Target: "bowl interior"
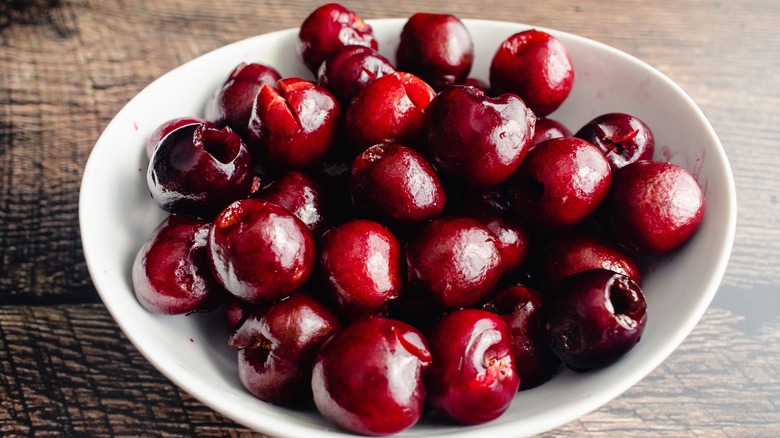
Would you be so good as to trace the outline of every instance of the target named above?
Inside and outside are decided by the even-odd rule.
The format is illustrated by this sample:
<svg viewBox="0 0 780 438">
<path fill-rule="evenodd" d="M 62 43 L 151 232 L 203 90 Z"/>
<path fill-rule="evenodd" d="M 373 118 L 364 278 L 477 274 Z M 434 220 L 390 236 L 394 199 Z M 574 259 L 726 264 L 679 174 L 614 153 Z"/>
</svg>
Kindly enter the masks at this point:
<svg viewBox="0 0 780 438">
<path fill-rule="evenodd" d="M 275 67 L 285 76 L 312 77 L 295 56 L 296 29 L 292 29 L 258 36 L 226 46 L 174 69 L 145 88 L 118 113 L 98 140 L 85 167 L 80 196 L 80 226 L 85 255 L 93 281 L 104 303 L 124 332 L 149 361 L 177 385 L 224 415 L 251 428 L 279 437 L 318 437 L 346 435 L 311 410 L 289 410 L 261 402 L 244 390 L 237 377 L 235 352 L 226 346 L 227 333 L 220 313 L 186 316 L 157 316 L 142 309 L 133 295 L 130 271 L 137 250 L 166 215 L 150 200 L 145 178 L 146 167 L 145 144 L 155 127 L 169 119 L 182 116 L 202 116 L 205 101 L 239 62 L 261 62 Z M 609 367 L 579 375 L 563 369 L 553 380 L 533 390 L 519 393 L 507 413 L 491 423 L 466 428 L 428 416 L 401 436 L 481 436 L 485 433 L 535 434 L 561 425 L 597 408 L 627 389 L 659 365 L 691 331 L 713 298 L 725 270 L 734 235 L 736 206 L 733 178 L 720 142 L 700 110 L 677 85 L 647 64 L 603 44 L 569 34 L 541 28 L 559 38 L 568 49 L 575 67 L 574 89 L 562 107 L 550 116 L 574 131 L 597 115 L 615 111 L 631 113 L 646 122 L 656 135 L 656 159 L 671 161 L 692 171 L 705 191 L 707 211 L 699 233 L 680 249 L 655 261 L 646 275 L 644 289 L 648 304 L 648 322 L 642 341 L 626 357 Z M 516 23 L 464 20 L 474 39 L 476 58 L 472 75 L 487 81 L 490 61 L 500 43 L 510 35 L 532 26 Z M 377 35 L 382 53 L 394 60 L 394 48 L 405 19 L 368 20 Z"/>
</svg>

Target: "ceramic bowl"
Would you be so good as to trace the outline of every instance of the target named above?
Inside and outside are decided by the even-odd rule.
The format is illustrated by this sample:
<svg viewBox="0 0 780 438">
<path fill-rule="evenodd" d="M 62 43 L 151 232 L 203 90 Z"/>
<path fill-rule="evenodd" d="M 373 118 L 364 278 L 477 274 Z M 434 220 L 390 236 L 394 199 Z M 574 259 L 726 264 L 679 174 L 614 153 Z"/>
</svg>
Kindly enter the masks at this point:
<svg viewBox="0 0 780 438">
<path fill-rule="evenodd" d="M 138 304 L 132 291 L 131 266 L 137 250 L 166 215 L 150 199 L 145 176 L 147 164 L 144 145 L 156 127 L 164 121 L 180 116 L 202 116 L 206 100 L 239 62 L 260 62 L 273 66 L 285 76 L 312 77 L 295 56 L 296 28 L 253 37 L 215 50 L 174 69 L 149 85 L 121 109 L 99 138 L 85 168 L 80 195 L 80 223 L 84 252 L 92 279 L 107 309 L 138 350 L 171 381 L 210 407 L 241 424 L 275 437 L 325 437 L 350 436 L 312 410 L 290 410 L 259 401 L 243 388 L 237 376 L 236 353 L 226 345 L 227 334 L 221 313 L 185 316 L 163 316 L 149 313 Z M 707 211 L 699 232 L 680 249 L 658 259 L 647 272 L 644 287 L 648 308 L 648 322 L 641 342 L 620 361 L 608 367 L 581 374 L 563 370 L 553 380 L 537 388 L 519 393 L 506 413 L 492 422 L 475 426 L 463 426 L 425 418 L 400 436 L 451 437 L 516 436 L 544 432 L 576 419 L 613 399 L 643 378 L 667 358 L 695 326 L 713 298 L 724 273 L 734 237 L 736 217 L 735 189 L 732 175 L 720 141 L 700 109 L 680 87 L 653 67 L 612 47 L 578 36 L 539 27 L 561 40 L 570 53 L 575 69 L 574 88 L 565 103 L 551 116 L 574 131 L 599 114 L 622 111 L 639 117 L 655 132 L 656 159 L 671 161 L 691 171 L 705 191 Z M 475 64 L 471 75 L 487 81 L 490 62 L 500 43 L 509 36 L 533 26 L 506 22 L 464 20 L 475 42 Z M 381 52 L 392 60 L 404 19 L 369 20 L 377 35 Z"/>
</svg>

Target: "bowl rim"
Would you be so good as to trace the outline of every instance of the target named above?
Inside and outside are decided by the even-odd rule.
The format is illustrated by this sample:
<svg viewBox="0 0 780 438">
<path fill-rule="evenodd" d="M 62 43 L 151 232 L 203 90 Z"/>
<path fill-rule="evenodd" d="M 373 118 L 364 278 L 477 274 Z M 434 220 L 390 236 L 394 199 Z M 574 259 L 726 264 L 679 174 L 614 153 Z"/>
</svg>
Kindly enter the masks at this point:
<svg viewBox="0 0 780 438">
<path fill-rule="evenodd" d="M 533 428 L 521 431 L 514 429 L 511 422 L 503 424 L 485 423 L 492 433 L 533 434 L 545 432 L 577 419 L 599 408 L 633 386 L 662 363 L 686 338 L 701 318 L 713 299 L 723 278 L 733 246 L 737 221 L 736 192 L 733 174 L 723 147 L 714 130 L 699 107 L 682 88 L 657 69 L 636 57 L 604 43 L 564 31 L 517 22 L 495 20 L 460 18 L 468 27 L 481 26 L 504 26 L 519 31 L 532 28 L 592 46 L 611 53 L 648 71 L 682 96 L 700 119 L 715 144 L 712 149 L 716 154 L 727 177 L 725 190 L 727 194 L 728 214 L 722 249 L 706 287 L 706 292 L 698 301 L 679 328 L 653 357 L 617 384 L 613 385 L 563 413 L 558 412 L 554 415 L 541 415 Z M 127 111 L 131 102 L 149 90 L 155 82 L 161 81 L 183 69 L 189 64 L 235 46 L 250 44 L 254 40 L 297 32 L 298 28 L 288 28 L 246 38 L 209 51 L 172 69 L 149 83 L 117 112 L 98 138 L 84 168 L 79 195 L 79 221 L 83 252 L 92 281 L 107 310 L 137 350 L 159 371 L 175 384 L 209 407 L 236 422 L 250 428 L 279 437 L 296 437 L 305 434 L 322 437 L 354 436 L 334 426 L 330 429 L 313 429 L 307 424 L 291 421 L 289 416 L 260 413 L 238 403 L 232 403 L 227 407 L 213 401 L 210 397 L 212 386 L 208 381 L 183 378 L 180 369 L 156 359 L 164 352 L 162 346 L 147 342 L 129 326 L 133 322 L 126 319 L 111 299 L 109 290 L 98 270 L 97 255 L 90 251 L 92 233 L 85 227 L 84 214 L 91 206 L 87 188 L 94 174 L 93 167 L 98 166 L 95 151 L 105 143 L 112 126 Z M 485 428 L 477 426 L 465 426 L 447 436 L 470 437 L 482 436 L 486 432 Z M 377 18 L 364 20 L 370 25 L 400 26 L 409 18 Z M 246 421 L 252 415 L 261 417 L 261 421 Z"/>
</svg>

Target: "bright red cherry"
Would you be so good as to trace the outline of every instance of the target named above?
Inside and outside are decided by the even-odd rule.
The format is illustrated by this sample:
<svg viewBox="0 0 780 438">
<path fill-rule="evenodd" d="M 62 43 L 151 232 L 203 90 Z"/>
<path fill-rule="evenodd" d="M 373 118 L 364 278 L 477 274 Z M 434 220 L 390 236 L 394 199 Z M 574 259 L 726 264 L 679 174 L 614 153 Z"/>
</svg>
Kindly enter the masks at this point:
<svg viewBox="0 0 780 438">
<path fill-rule="evenodd" d="M 432 408 L 455 421 L 466 424 L 480 424 L 497 418 L 508 408 L 519 388 L 520 380 L 516 372 L 511 334 L 508 326 L 499 316 L 483 310 L 462 309 L 445 316 L 435 324 L 428 338 L 432 357 L 432 364 L 425 372 L 425 383 L 428 390 L 428 402 Z"/>
<path fill-rule="evenodd" d="M 572 88 L 574 79 L 574 70 L 568 52 L 560 41 L 546 32 L 531 29 L 513 35 L 503 42 L 495 54 L 490 67 L 490 85 L 493 93 L 513 93 L 518 95 L 538 117 L 545 117 L 559 107 L 568 96 Z"/>
<path fill-rule="evenodd" d="M 245 199 L 234 202 L 219 214 L 214 221 L 209 236 L 209 253 L 212 269 L 217 279 L 228 291 L 242 300 L 254 303 L 269 303 L 285 297 L 305 284 L 313 268 L 315 257 L 314 240 L 305 224 L 283 207 L 260 199 Z"/>
</svg>

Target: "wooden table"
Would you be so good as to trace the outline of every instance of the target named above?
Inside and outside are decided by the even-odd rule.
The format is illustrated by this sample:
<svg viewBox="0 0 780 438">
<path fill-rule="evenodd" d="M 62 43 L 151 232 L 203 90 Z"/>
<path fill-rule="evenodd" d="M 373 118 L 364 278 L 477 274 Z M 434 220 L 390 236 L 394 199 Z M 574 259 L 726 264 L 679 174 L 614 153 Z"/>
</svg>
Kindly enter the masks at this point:
<svg viewBox="0 0 780 438">
<path fill-rule="evenodd" d="M 253 35 L 297 25 L 319 3 L 314 1 L 186 0 L 3 0 L 0 4 L 0 310 L 0 436 L 243 436 L 251 433 L 201 404 L 158 373 L 127 340 L 102 305 L 88 274 L 81 247 L 78 223 L 78 191 L 84 165 L 97 137 L 118 110 L 147 84 L 173 67 L 223 45 Z M 694 331 L 671 357 L 635 387 L 595 412 L 551 432 L 555 435 L 638 435 L 772 436 L 780 425 L 780 266 L 780 2 L 769 0 L 616 1 L 612 2 L 486 0 L 482 1 L 397 0 L 343 2 L 364 18 L 407 17 L 416 11 L 449 12 L 461 17 L 519 21 L 575 33 L 615 46 L 652 64 L 683 87 L 702 108 L 722 140 L 733 169 L 738 190 L 739 224 L 730 264 L 716 299 Z"/>
</svg>

